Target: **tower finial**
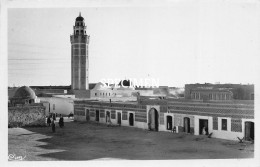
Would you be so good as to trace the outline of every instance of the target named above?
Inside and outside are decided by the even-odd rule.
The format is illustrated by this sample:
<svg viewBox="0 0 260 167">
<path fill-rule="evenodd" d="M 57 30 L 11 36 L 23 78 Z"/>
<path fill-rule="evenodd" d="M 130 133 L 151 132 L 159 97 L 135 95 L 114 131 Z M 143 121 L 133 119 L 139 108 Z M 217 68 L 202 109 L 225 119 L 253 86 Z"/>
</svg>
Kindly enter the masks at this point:
<svg viewBox="0 0 260 167">
<path fill-rule="evenodd" d="M 81 12 L 79 12 L 79 16 L 81 17 Z"/>
</svg>

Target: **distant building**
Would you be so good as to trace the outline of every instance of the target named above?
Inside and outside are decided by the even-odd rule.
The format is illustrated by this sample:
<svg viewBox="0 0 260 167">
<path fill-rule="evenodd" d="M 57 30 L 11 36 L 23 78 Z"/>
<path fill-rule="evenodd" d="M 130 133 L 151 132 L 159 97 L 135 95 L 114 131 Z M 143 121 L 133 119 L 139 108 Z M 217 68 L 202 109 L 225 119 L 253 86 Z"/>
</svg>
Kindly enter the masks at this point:
<svg viewBox="0 0 260 167">
<path fill-rule="evenodd" d="M 216 101 L 220 100 L 220 101 L 241 100 L 254 100 L 254 85 L 250 85 L 232 84 L 214 84 L 206 83 L 204 84 L 186 84 L 185 87 L 185 99 L 199 100 L 208 101 Z"/>
<path fill-rule="evenodd" d="M 116 87 L 117 86 L 113 85 L 108 86 L 100 82 L 95 85 L 95 86 L 91 91 L 91 97 L 94 98 L 105 98 L 122 97 L 131 97 L 133 95 L 134 89 L 135 88 L 128 87 L 124 87 L 120 86 Z"/>
<path fill-rule="evenodd" d="M 75 95 L 70 96 L 69 94 L 68 96 L 62 95 L 64 96 L 58 95 L 54 95 L 51 97 L 39 97 L 41 103 L 43 103 L 46 108 L 45 113 L 47 115 L 49 115 L 51 113 L 57 113 L 58 115 L 62 114 L 60 115 L 66 116 L 70 114 L 70 113 L 74 113 L 74 109 L 73 107 L 74 105 Z"/>
</svg>

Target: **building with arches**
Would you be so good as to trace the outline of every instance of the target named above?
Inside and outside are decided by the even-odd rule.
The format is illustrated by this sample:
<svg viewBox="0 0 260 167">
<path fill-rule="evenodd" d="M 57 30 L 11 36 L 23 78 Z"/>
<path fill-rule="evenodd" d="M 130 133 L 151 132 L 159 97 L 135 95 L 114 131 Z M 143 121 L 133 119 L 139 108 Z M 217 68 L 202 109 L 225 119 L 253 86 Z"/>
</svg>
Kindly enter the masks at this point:
<svg viewBox="0 0 260 167">
<path fill-rule="evenodd" d="M 109 102 L 85 100 L 74 100 L 74 119 L 81 121 L 93 121 L 101 123 L 107 123 L 109 118 L 112 124 L 140 128 L 152 131 L 160 131 L 182 133 L 197 135 L 209 135 L 214 138 L 218 138 L 232 140 L 238 140 L 238 138 L 251 141 L 254 140 L 254 101 L 243 100 L 223 101 L 198 101 L 183 99 L 151 99 L 153 100 L 144 98 L 138 101 L 128 102 Z"/>
</svg>

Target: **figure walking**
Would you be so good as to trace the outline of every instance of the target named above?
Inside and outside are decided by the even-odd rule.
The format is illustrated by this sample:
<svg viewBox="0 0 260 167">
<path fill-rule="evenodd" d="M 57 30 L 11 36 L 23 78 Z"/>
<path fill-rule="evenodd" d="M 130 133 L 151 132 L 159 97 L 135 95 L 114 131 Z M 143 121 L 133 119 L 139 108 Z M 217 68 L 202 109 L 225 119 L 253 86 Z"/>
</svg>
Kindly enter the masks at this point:
<svg viewBox="0 0 260 167">
<path fill-rule="evenodd" d="M 52 128 L 52 132 L 55 132 L 55 123 L 53 119 L 51 124 Z"/>
</svg>

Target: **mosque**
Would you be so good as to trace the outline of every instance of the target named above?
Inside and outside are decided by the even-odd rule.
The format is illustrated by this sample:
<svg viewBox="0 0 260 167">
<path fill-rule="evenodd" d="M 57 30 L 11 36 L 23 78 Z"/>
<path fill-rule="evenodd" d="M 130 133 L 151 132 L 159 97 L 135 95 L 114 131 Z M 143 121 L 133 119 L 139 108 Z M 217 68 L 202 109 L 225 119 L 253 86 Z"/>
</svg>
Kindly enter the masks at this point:
<svg viewBox="0 0 260 167">
<path fill-rule="evenodd" d="M 78 121 L 88 121 L 140 128 L 155 131 L 161 131 L 199 135 L 205 135 L 212 137 L 233 140 L 241 139 L 249 141 L 254 140 L 254 85 L 226 84 L 189 84 L 185 85 L 185 90 L 184 97 L 178 96 L 171 98 L 169 88 L 158 89 L 160 93 L 157 96 L 154 89 L 144 91 L 144 89 L 129 89 L 123 90 L 113 89 L 113 86 L 105 89 L 98 83 L 90 92 L 92 100 L 86 99 L 76 99 L 74 102 L 74 119 Z M 71 37 L 72 61 L 72 89 L 83 90 L 88 88 L 89 75 L 88 62 L 88 51 L 89 37 L 86 33 L 86 28 L 83 17 L 80 15 L 76 19 L 74 29 L 74 33 Z M 120 93 L 125 94 L 124 97 L 131 97 L 133 93 L 137 93 L 136 100 L 118 101 L 103 101 L 100 99 L 93 100 L 94 97 L 109 97 L 118 96 Z"/>
<path fill-rule="evenodd" d="M 65 115 L 72 112 L 74 113 L 74 119 L 78 121 L 91 121 L 145 129 L 156 132 L 160 131 L 198 135 L 206 135 L 210 137 L 233 140 L 242 139 L 248 141 L 254 140 L 254 85 L 228 84 L 186 84 L 184 90 L 177 88 L 163 86 L 156 88 L 134 88 L 124 87 L 115 88 L 114 85 L 109 85 L 105 89 L 101 83 L 89 84 L 89 47 L 90 37 L 87 33 L 84 18 L 79 14 L 75 21 L 73 28 L 73 33 L 70 37 L 71 47 L 71 86 L 62 86 L 58 87 L 52 86 L 30 86 L 36 93 L 41 102 L 45 102 L 46 114 L 49 112 L 54 112 Z M 34 103 L 33 99 L 24 99 L 24 103 Z M 17 103 L 16 95 L 12 100 L 10 92 L 11 103 Z"/>
</svg>

